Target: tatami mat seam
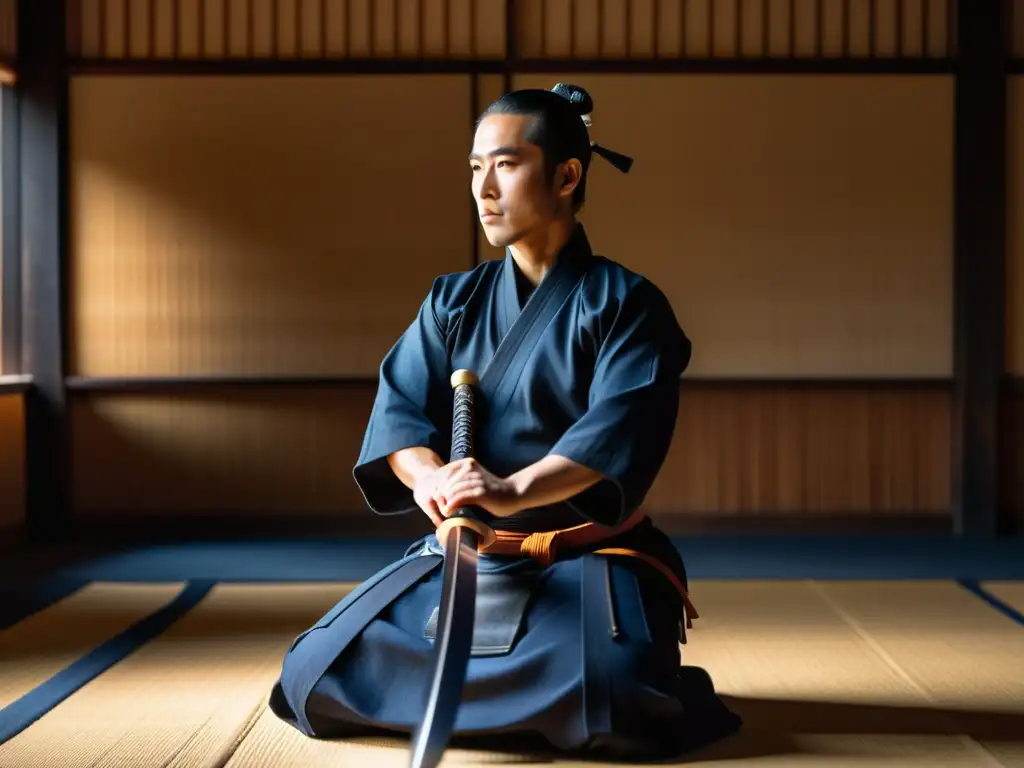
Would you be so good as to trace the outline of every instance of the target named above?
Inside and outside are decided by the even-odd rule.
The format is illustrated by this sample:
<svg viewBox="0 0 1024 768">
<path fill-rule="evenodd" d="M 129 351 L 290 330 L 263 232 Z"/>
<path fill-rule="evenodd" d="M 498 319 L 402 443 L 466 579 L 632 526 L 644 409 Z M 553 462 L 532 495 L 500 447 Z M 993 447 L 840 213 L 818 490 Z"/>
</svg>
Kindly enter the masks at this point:
<svg viewBox="0 0 1024 768">
<path fill-rule="evenodd" d="M 236 753 L 253 730 L 267 708 L 267 703 L 265 700 L 251 710 L 249 716 L 243 725 L 234 741 L 223 752 L 219 759 L 212 763 L 209 768 L 224 768 L 229 764 Z"/>
<path fill-rule="evenodd" d="M 923 685 L 890 655 L 868 630 L 864 627 L 829 594 L 822 584 L 814 580 L 807 580 L 807 584 L 819 597 L 855 634 L 883 663 L 906 683 L 933 708 L 938 709 L 938 703 Z M 1007 768 L 1004 764 L 983 745 L 968 735 L 961 732 L 954 718 L 943 715 L 952 735 L 956 735 L 965 748 L 977 754 L 980 760 L 984 761 L 978 765 L 987 765 L 993 768 Z"/>
<path fill-rule="evenodd" d="M 966 579 L 959 579 L 957 584 L 1001 614 L 1018 624 L 1024 627 L 1024 614 L 983 587 L 978 581 Z"/>
<path fill-rule="evenodd" d="M 200 724 L 194 728 L 187 738 L 162 761 L 159 768 L 167 768 L 176 762 L 179 756 L 187 752 L 191 745 L 197 741 L 201 730 L 207 726 L 213 718 L 212 716 L 207 718 Z"/>
<path fill-rule="evenodd" d="M 0 711 L 0 745 L 23 731 L 81 688 L 157 637 L 201 603 L 218 582 L 212 581 L 189 581 L 173 600 L 143 618 L 114 637 L 101 644 L 16 700 Z"/>
</svg>

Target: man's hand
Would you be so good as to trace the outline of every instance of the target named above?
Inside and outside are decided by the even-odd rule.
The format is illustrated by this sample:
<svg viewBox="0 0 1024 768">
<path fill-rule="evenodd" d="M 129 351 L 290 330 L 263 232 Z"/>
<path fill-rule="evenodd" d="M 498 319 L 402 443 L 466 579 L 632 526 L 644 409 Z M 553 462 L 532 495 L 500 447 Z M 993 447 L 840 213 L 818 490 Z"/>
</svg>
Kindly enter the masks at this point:
<svg viewBox="0 0 1024 768">
<path fill-rule="evenodd" d="M 508 481 L 498 477 L 481 467 L 475 459 L 467 459 L 447 464 L 437 468 L 419 473 L 413 485 L 413 496 L 417 504 L 438 527 L 454 510 L 470 505 L 481 507 L 497 517 L 503 517 L 518 511 L 518 495 L 514 486 Z"/>
<path fill-rule="evenodd" d="M 564 457 L 550 455 L 506 478 L 497 477 L 471 458 L 446 464 L 433 452 L 424 448 L 408 448 L 390 455 L 389 463 L 403 483 L 413 490 L 414 500 L 437 527 L 454 511 L 468 505 L 480 507 L 497 517 L 507 517 L 525 509 L 550 505 L 574 496 L 601 480 L 601 475 Z"/>
<path fill-rule="evenodd" d="M 450 478 L 457 468 L 456 464 L 450 463 L 422 473 L 417 476 L 413 485 L 413 496 L 416 503 L 430 518 L 435 526 L 439 526 L 445 519 L 446 498 L 444 491 Z"/>
<path fill-rule="evenodd" d="M 497 476 L 481 466 L 476 459 L 469 458 L 448 464 L 444 469 L 451 468 L 440 487 L 440 497 L 439 512 L 445 517 L 464 506 L 477 506 L 497 517 L 504 517 L 514 514 L 520 510 L 520 497 L 518 489 L 511 481 Z"/>
</svg>

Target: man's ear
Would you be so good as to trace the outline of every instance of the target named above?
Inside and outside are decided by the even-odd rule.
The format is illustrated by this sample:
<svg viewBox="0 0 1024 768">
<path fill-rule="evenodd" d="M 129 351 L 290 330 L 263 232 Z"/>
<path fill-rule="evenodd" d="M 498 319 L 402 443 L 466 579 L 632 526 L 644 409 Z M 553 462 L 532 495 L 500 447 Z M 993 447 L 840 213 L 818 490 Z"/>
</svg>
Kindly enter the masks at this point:
<svg viewBox="0 0 1024 768">
<path fill-rule="evenodd" d="M 572 158 L 563 164 L 558 175 L 560 186 L 557 193 L 561 196 L 571 197 L 582 179 L 583 172 L 582 165 L 578 159 Z"/>
</svg>

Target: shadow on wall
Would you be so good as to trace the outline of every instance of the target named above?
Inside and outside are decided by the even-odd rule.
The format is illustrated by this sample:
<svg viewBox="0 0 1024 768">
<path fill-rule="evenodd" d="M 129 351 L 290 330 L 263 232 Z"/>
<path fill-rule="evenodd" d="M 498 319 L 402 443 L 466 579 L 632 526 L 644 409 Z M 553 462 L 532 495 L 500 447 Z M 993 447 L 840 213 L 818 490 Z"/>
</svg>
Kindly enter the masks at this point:
<svg viewBox="0 0 1024 768">
<path fill-rule="evenodd" d="M 372 516 L 351 476 L 372 405 L 373 385 L 332 389 L 304 389 L 292 391 L 212 390 L 192 393 L 186 398 L 155 395 L 81 395 L 73 404 L 73 463 L 75 510 L 84 519 L 100 515 L 173 515 L 198 524 L 211 512 L 254 520 L 271 515 L 336 518 L 346 526 L 360 527 L 358 520 Z"/>
</svg>

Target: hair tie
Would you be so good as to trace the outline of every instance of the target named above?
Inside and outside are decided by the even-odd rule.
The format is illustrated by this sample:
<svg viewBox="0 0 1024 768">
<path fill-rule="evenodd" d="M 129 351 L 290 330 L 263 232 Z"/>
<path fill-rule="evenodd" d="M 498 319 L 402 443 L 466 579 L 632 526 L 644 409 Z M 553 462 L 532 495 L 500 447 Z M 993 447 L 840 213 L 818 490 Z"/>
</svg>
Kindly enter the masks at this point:
<svg viewBox="0 0 1024 768">
<path fill-rule="evenodd" d="M 600 145 L 597 142 L 591 141 L 591 148 L 594 153 L 602 157 L 615 168 L 624 174 L 628 174 L 633 163 L 633 159 L 625 155 L 618 153 Z M 580 115 L 582 120 L 587 129 L 591 127 L 593 122 L 590 113 Z"/>
<path fill-rule="evenodd" d="M 614 167 L 624 174 L 628 174 L 633 163 L 633 159 L 625 155 L 616 152 L 600 145 L 596 142 L 591 142 L 592 151 L 602 157 Z"/>
</svg>

